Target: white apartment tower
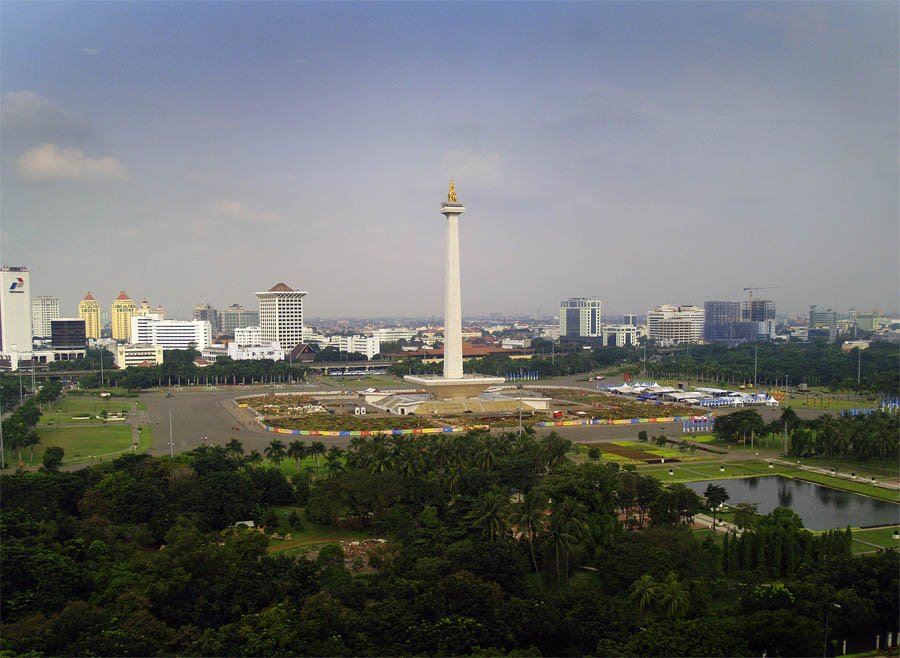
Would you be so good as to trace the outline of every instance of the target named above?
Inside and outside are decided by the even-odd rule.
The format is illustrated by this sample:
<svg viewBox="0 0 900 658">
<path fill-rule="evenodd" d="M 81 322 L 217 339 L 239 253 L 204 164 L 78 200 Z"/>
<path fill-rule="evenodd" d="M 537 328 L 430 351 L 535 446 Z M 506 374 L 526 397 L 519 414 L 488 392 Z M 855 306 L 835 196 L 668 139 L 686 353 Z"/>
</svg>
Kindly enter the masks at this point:
<svg viewBox="0 0 900 658">
<path fill-rule="evenodd" d="M 560 338 L 599 337 L 602 329 L 601 316 L 602 301 L 598 298 L 589 298 L 582 297 L 568 299 L 561 302 L 559 311 L 560 325 Z"/>
<path fill-rule="evenodd" d="M 160 346 L 168 350 L 179 350 L 188 349 L 205 350 L 211 345 L 211 327 L 208 321 L 195 320 L 191 321 L 165 320 L 159 315 L 153 313 L 145 315 L 136 315 L 131 318 L 130 333 L 130 344 L 139 344 Z"/>
<path fill-rule="evenodd" d="M 261 344 L 266 346 L 276 341 L 286 352 L 291 350 L 302 342 L 303 326 L 303 297 L 308 293 L 295 290 L 283 283 L 278 283 L 267 291 L 254 293 L 259 300 L 259 320 Z"/>
<path fill-rule="evenodd" d="M 0 270 L 0 351 L 7 353 L 15 352 L 20 353 L 30 353 L 32 349 L 32 321 L 29 274 L 26 267 L 3 266 Z"/>
<path fill-rule="evenodd" d="M 31 299 L 32 325 L 32 330 L 36 339 L 49 340 L 51 336 L 51 321 L 60 318 L 60 307 L 58 298 L 49 296 L 43 296 Z"/>
<path fill-rule="evenodd" d="M 704 332 L 705 312 L 703 308 L 691 305 L 678 306 L 665 304 L 647 312 L 648 337 L 662 344 L 667 345 L 702 342 Z"/>
</svg>

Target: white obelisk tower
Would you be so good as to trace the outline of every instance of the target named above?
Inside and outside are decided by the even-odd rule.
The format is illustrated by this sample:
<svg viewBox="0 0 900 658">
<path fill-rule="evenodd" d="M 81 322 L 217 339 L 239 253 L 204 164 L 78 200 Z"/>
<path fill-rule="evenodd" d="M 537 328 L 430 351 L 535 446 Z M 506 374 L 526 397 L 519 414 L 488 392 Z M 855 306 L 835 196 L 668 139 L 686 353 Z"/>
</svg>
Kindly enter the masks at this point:
<svg viewBox="0 0 900 658">
<path fill-rule="evenodd" d="M 445 400 L 478 397 L 487 387 L 503 384 L 505 378 L 471 374 L 465 375 L 463 371 L 462 343 L 461 296 L 460 276 L 459 217 L 466 210 L 462 203 L 458 202 L 454 184 L 451 179 L 446 202 L 441 204 L 441 213 L 447 218 L 447 243 L 446 260 L 443 377 L 437 377 L 432 375 L 420 376 L 410 375 L 404 376 L 404 380 L 425 388 L 438 400 Z"/>
<path fill-rule="evenodd" d="M 453 181 L 451 179 L 447 201 L 441 204 L 441 213 L 447 218 L 447 240 L 445 294 L 443 375 L 445 379 L 461 379 L 463 375 L 461 301 L 459 234 L 458 225 L 459 217 L 465 210 L 463 204 L 458 202 Z"/>
</svg>

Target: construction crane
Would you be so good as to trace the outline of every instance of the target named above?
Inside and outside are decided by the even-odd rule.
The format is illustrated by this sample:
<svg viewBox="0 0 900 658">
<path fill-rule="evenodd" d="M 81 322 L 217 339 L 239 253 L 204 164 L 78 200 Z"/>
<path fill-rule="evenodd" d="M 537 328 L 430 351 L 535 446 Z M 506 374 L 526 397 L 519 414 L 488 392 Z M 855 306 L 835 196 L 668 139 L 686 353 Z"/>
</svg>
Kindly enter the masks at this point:
<svg viewBox="0 0 900 658">
<path fill-rule="evenodd" d="M 748 292 L 748 313 L 752 313 L 753 292 L 761 290 L 776 289 L 780 288 L 780 286 L 755 286 L 751 285 L 743 288 L 743 291 Z"/>
</svg>

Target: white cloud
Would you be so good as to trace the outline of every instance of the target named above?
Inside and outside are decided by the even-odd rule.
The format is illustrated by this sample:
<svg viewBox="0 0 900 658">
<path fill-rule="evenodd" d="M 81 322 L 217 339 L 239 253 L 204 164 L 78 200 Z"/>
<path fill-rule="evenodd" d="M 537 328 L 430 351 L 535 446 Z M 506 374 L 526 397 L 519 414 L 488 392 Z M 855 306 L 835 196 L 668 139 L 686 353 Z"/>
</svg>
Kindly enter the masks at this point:
<svg viewBox="0 0 900 658">
<path fill-rule="evenodd" d="M 81 48 L 80 51 L 83 54 L 91 56 L 96 56 L 100 54 L 100 51 L 96 49 L 92 48 Z"/>
<path fill-rule="evenodd" d="M 269 223 L 278 223 L 286 221 L 284 217 L 276 213 L 268 211 L 260 211 L 252 209 L 241 202 L 230 200 L 218 202 L 212 205 L 210 211 L 213 216 L 218 217 L 222 217 L 233 218 L 252 222 Z"/>
<path fill-rule="evenodd" d="M 469 185 L 489 186 L 501 183 L 504 178 L 502 170 L 502 156 L 496 152 L 486 152 L 482 153 L 469 150 L 452 150 L 444 154 L 442 163 L 445 170 L 450 172 L 452 177 L 459 182 L 465 181 Z"/>
<path fill-rule="evenodd" d="M 58 139 L 62 138 L 77 139 L 88 135 L 91 131 L 86 121 L 73 113 L 66 110 L 50 100 L 30 90 L 20 90 L 4 94 L 0 100 L 2 111 L 0 117 L 5 139 L 12 135 L 42 139 Z"/>
<path fill-rule="evenodd" d="M 117 158 L 111 157 L 94 158 L 85 156 L 81 150 L 66 148 L 61 149 L 52 143 L 43 143 L 22 154 L 17 160 L 18 171 L 27 178 L 39 180 L 44 179 L 81 180 L 119 180 L 128 178 L 125 168 Z"/>
</svg>

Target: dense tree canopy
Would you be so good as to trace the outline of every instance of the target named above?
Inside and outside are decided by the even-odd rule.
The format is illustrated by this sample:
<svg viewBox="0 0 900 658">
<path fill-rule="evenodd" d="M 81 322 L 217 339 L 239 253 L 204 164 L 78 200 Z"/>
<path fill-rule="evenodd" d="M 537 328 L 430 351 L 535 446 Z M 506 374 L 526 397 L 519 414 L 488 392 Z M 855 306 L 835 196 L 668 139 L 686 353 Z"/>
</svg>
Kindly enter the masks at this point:
<svg viewBox="0 0 900 658">
<path fill-rule="evenodd" d="M 560 437 L 474 432 L 461 436 L 355 438 L 347 451 L 331 447 L 318 477 L 305 472 L 288 482 L 278 469 L 259 467 L 237 440 L 225 448 L 205 447 L 170 459 L 128 454 L 109 463 L 74 472 L 33 472 L 2 477 L 0 569 L 2 651 L 59 655 L 623 655 L 822 655 L 824 605 L 830 602 L 832 637 L 873 636 L 896 628 L 900 565 L 896 551 L 854 558 L 844 531 L 814 535 L 787 509 L 755 518 L 752 530 L 726 537 L 724 546 L 695 539 L 688 525 L 702 502 L 685 487 L 666 487 L 636 471 L 596 462 L 571 463 L 568 442 Z M 305 504 L 306 521 L 352 527 L 388 539 L 368 555 L 369 572 L 354 576 L 340 547 L 321 548 L 316 559 L 267 552 L 267 535 L 233 525 L 239 521 L 270 522 L 274 506 Z M 281 446 L 289 461 L 307 447 Z M 302 536 L 304 526 L 294 514 L 295 531 Z"/>
</svg>

